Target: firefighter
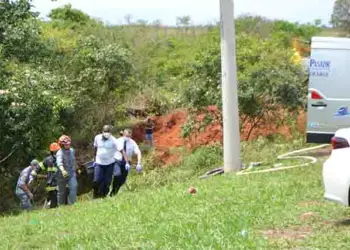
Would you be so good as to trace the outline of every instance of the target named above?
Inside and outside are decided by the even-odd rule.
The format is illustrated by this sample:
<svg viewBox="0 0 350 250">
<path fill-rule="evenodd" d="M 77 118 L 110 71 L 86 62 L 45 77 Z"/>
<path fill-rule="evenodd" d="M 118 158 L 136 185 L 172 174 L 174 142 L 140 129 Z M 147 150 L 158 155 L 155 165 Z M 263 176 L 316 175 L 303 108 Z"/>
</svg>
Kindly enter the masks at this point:
<svg viewBox="0 0 350 250">
<path fill-rule="evenodd" d="M 50 155 L 45 158 L 39 165 L 36 169 L 32 171 L 32 176 L 37 176 L 41 171 L 45 171 L 46 173 L 46 190 L 48 195 L 47 200 L 50 204 L 50 208 L 54 208 L 58 206 L 57 197 L 58 193 L 57 188 L 57 175 L 58 169 L 56 163 L 56 153 L 60 148 L 59 144 L 57 143 L 52 143 L 49 148 L 50 152 Z"/>
</svg>

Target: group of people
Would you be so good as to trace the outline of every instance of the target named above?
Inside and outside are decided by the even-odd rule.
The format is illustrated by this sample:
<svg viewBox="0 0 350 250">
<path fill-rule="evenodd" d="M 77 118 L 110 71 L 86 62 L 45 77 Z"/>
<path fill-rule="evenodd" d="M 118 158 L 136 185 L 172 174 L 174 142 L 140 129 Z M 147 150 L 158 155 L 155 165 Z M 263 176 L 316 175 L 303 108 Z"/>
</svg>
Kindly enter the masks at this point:
<svg viewBox="0 0 350 250">
<path fill-rule="evenodd" d="M 121 187 L 126 181 L 131 165 L 131 159 L 133 155 L 137 155 L 137 159 L 136 172 L 142 172 L 141 157 L 141 152 L 136 142 L 131 137 L 131 130 L 127 129 L 121 132 L 121 137 L 117 139 L 111 134 L 111 126 L 105 125 L 103 128 L 103 133 L 96 136 L 94 140 L 95 155 L 94 164 L 93 197 L 96 198 L 104 198 L 110 193 L 110 197 L 116 195 Z M 110 192 L 110 187 L 113 180 L 112 191 Z"/>
<path fill-rule="evenodd" d="M 58 143 L 55 142 L 50 145 L 50 155 L 45 158 L 42 162 L 33 159 L 28 167 L 21 171 L 16 187 L 16 194 L 20 201 L 21 207 L 25 210 L 31 210 L 32 206 L 33 194 L 29 187 L 29 185 L 37 176 L 41 171 L 46 171 L 46 190 L 48 194 L 48 199 L 50 202 L 50 209 L 59 206 L 57 205 L 72 204 L 76 203 L 77 189 L 77 181 L 75 167 L 75 154 L 74 150 L 71 146 L 71 139 L 68 135 L 63 135 L 58 139 Z"/>
<path fill-rule="evenodd" d="M 32 210 L 33 194 L 29 186 L 41 172 L 46 172 L 46 183 L 47 199 L 50 205 L 50 208 L 54 208 L 60 205 L 75 204 L 77 197 L 77 189 L 78 185 L 75 164 L 75 154 L 74 150 L 71 146 L 71 138 L 66 135 L 62 135 L 58 140 L 50 145 L 50 155 L 45 158 L 42 162 L 34 159 L 27 168 L 21 171 L 16 187 L 16 194 L 19 199 L 22 209 L 27 210 Z M 131 168 L 131 160 L 134 155 L 137 155 L 137 159 L 136 172 L 142 172 L 141 157 L 141 152 L 136 142 L 131 138 L 132 134 L 131 130 L 127 129 L 120 132 L 121 136 L 117 139 L 112 134 L 112 127 L 109 125 L 105 125 L 101 134 L 96 135 L 93 144 L 95 149 L 93 165 L 94 169 L 93 186 L 93 198 L 106 198 L 110 193 L 110 196 L 115 196 L 126 181 L 129 172 Z M 110 187 L 113 181 L 111 193 Z M 148 136 L 147 140 L 151 139 Z"/>
</svg>

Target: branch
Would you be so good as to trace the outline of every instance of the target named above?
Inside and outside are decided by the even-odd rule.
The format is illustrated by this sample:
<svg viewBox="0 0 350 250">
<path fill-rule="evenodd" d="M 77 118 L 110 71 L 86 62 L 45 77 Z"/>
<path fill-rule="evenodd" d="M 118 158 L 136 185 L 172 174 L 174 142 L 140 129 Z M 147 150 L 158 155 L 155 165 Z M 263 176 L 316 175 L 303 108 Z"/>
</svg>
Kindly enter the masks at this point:
<svg viewBox="0 0 350 250">
<path fill-rule="evenodd" d="M 12 154 L 16 151 L 16 147 L 15 149 L 13 149 L 11 153 L 4 158 L 5 159 L 0 160 L 0 164 L 4 162 L 9 158 L 13 155 Z"/>
</svg>

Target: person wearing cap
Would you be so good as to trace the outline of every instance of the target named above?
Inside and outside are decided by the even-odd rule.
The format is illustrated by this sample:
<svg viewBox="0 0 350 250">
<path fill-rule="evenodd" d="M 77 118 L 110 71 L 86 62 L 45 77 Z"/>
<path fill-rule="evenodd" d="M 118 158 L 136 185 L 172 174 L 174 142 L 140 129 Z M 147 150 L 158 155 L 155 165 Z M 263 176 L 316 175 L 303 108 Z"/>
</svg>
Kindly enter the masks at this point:
<svg viewBox="0 0 350 250">
<path fill-rule="evenodd" d="M 117 150 L 117 140 L 112 134 L 112 127 L 109 125 L 104 125 L 102 131 L 102 133 L 95 136 L 94 141 L 95 154 L 94 157 L 94 168 L 93 191 L 93 198 L 103 198 L 107 197 L 112 180 L 113 175 L 114 163 L 115 163 L 114 156 Z"/>
<path fill-rule="evenodd" d="M 136 172 L 142 172 L 141 160 L 142 156 L 141 157 L 141 152 L 136 142 L 131 138 L 132 134 L 131 130 L 125 129 L 123 132 L 123 137 L 118 138 L 117 141 L 118 145 L 118 149 L 114 157 L 115 158 L 115 162 L 113 175 L 114 175 L 112 188 L 111 195 L 112 196 L 116 195 L 121 187 L 121 186 L 125 184 L 129 171 L 131 167 L 130 165 L 130 161 L 134 155 L 137 155 L 137 161 Z"/>
<path fill-rule="evenodd" d="M 33 178 L 31 175 L 32 170 L 33 170 L 39 166 L 39 163 L 36 159 L 32 160 L 29 166 L 22 170 L 18 179 L 15 192 L 20 201 L 20 205 L 22 209 L 27 210 L 27 211 L 32 209 L 32 205 L 31 201 L 33 200 L 33 195 L 29 188 L 29 184 Z"/>
<path fill-rule="evenodd" d="M 42 172 L 42 171 L 46 172 L 46 190 L 48 195 L 47 200 L 50 204 L 50 208 L 54 208 L 57 207 L 58 203 L 57 198 L 58 193 L 57 188 L 57 175 L 58 169 L 56 163 L 56 153 L 60 148 L 59 144 L 57 143 L 52 143 L 49 148 L 50 152 L 50 155 L 48 156 L 41 162 L 37 168 L 33 170 L 31 174 L 32 176 L 36 176 Z"/>
<path fill-rule="evenodd" d="M 77 193 L 77 189 L 78 185 L 77 180 L 75 168 L 75 152 L 71 145 L 71 139 L 68 135 L 63 135 L 59 138 L 58 143 L 60 147 L 56 154 L 56 162 L 58 169 L 57 177 L 58 191 L 58 201 L 59 205 L 67 205 L 67 193 L 69 189 L 68 198 L 68 204 L 72 204 L 76 203 Z M 66 188 L 68 184 L 68 189 Z"/>
</svg>

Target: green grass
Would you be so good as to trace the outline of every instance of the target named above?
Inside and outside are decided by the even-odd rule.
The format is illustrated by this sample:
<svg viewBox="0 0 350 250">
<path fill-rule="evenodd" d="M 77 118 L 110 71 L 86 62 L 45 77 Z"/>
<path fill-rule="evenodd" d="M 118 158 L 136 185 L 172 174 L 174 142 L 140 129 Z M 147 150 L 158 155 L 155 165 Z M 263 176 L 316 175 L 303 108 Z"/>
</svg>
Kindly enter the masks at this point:
<svg viewBox="0 0 350 250">
<path fill-rule="evenodd" d="M 348 209 L 323 200 L 323 193 L 321 173 L 321 164 L 309 167 L 267 174 L 244 176 L 227 175 L 203 180 L 198 180 L 198 175 L 209 169 L 220 165 L 221 150 L 216 147 L 208 147 L 199 149 L 185 158 L 180 166 L 164 169 L 148 170 L 142 175 L 133 175 L 130 181 L 136 188 L 134 192 L 122 191 L 118 197 L 101 201 L 81 202 L 74 206 L 48 211 L 38 211 L 0 219 L 0 249 L 26 249 L 31 248 L 58 249 L 297 249 L 346 249 L 349 241 L 348 228 L 345 224 L 349 214 Z M 273 163 L 273 156 L 304 146 L 300 139 L 283 145 L 277 141 L 259 140 L 255 142 L 243 144 L 243 158 L 248 161 L 255 161 L 261 157 Z M 189 186 L 195 186 L 199 192 L 193 196 L 186 192 Z M 304 213 L 310 213 L 308 218 Z"/>
<path fill-rule="evenodd" d="M 333 28 L 326 28 L 321 31 L 321 33 L 317 36 L 333 37 L 345 37 L 347 36 L 346 32 L 342 31 L 344 30 Z"/>
</svg>

